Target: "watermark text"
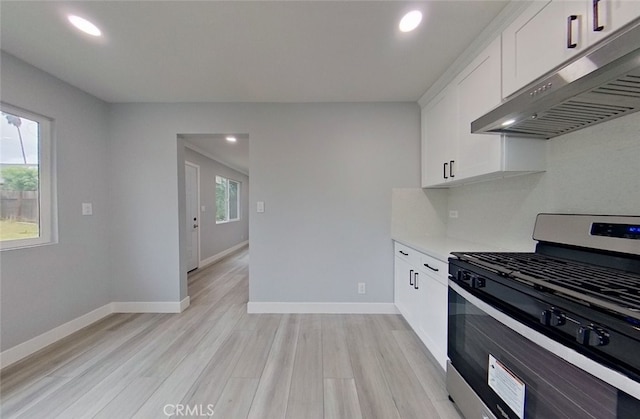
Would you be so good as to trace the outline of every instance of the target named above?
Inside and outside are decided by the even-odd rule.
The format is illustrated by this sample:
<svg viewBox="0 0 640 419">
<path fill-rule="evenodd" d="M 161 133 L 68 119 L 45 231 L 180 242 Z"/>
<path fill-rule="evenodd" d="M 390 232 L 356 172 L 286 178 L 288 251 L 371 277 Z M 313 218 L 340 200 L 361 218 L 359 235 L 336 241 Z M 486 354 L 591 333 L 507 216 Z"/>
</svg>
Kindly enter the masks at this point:
<svg viewBox="0 0 640 419">
<path fill-rule="evenodd" d="M 187 416 L 191 417 L 196 416 L 208 417 L 214 415 L 214 405 L 210 404 L 205 405 L 203 404 L 187 405 L 189 404 L 166 404 L 163 408 L 163 412 L 167 417 L 174 416 Z"/>
</svg>

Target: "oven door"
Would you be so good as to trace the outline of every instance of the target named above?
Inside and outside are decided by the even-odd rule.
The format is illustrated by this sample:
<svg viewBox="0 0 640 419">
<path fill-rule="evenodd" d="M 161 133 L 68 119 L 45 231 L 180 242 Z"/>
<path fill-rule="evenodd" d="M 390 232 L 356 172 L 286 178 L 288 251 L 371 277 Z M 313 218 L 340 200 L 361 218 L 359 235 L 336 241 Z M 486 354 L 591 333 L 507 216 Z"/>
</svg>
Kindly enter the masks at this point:
<svg viewBox="0 0 640 419">
<path fill-rule="evenodd" d="M 451 397 L 459 406 L 469 405 L 467 398 L 477 396 L 496 417 L 508 419 L 525 418 L 619 418 L 636 417 L 640 403 L 634 398 L 579 368 L 527 338 L 533 334 L 539 334 L 523 325 L 513 327 L 513 320 L 499 310 L 471 294 L 454 282 L 450 280 L 449 295 L 448 339 L 448 354 L 453 368 L 448 369 L 448 390 Z M 467 394 L 459 390 L 460 386 L 449 386 L 453 374 L 464 381 L 474 394 Z M 469 412 L 461 409 L 468 419 L 488 417 L 479 411 Z"/>
</svg>

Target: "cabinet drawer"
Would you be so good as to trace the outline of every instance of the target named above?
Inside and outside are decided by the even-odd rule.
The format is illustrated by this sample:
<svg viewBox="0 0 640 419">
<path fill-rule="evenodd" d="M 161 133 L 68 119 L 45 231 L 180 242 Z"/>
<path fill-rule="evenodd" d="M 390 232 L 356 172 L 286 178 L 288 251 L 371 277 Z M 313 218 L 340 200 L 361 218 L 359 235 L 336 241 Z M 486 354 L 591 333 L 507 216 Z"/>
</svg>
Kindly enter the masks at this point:
<svg viewBox="0 0 640 419">
<path fill-rule="evenodd" d="M 443 262 L 437 259 L 425 254 L 420 254 L 420 259 L 419 266 L 420 270 L 424 272 L 432 277 L 442 284 L 447 285 L 448 269 L 448 263 Z"/>
<path fill-rule="evenodd" d="M 395 252 L 395 256 L 405 260 L 410 264 L 415 267 L 420 266 L 420 253 L 413 249 L 397 242 L 396 241 L 394 246 Z"/>
</svg>

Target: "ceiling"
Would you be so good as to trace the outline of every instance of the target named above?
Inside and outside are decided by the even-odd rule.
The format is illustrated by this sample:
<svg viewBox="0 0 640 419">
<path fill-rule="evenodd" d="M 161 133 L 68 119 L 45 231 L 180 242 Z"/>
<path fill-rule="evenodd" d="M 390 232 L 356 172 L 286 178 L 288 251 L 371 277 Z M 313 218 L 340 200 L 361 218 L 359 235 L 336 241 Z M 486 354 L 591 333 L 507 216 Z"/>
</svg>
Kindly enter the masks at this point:
<svg viewBox="0 0 640 419">
<path fill-rule="evenodd" d="M 433 1 L 111 1 L 2 1 L 0 5 L 0 45 L 3 50 L 107 102 L 332 102 L 417 101 L 502 9 L 509 0 Z M 76 14 L 91 20 L 102 29 L 103 37 L 95 38 L 79 33 L 66 22 L 67 14 Z M 412 9 L 420 9 L 424 15 L 422 25 L 411 33 L 400 33 L 398 23 L 403 14 Z M 213 155 L 222 151 L 214 146 L 209 150 L 204 146 L 218 142 L 199 138 L 199 146 Z"/>
<path fill-rule="evenodd" d="M 184 134 L 179 136 L 184 139 L 187 147 L 214 160 L 218 161 L 244 174 L 249 175 L 249 134 Z M 226 136 L 232 136 L 236 138 L 236 142 L 232 143 L 226 140 Z"/>
</svg>

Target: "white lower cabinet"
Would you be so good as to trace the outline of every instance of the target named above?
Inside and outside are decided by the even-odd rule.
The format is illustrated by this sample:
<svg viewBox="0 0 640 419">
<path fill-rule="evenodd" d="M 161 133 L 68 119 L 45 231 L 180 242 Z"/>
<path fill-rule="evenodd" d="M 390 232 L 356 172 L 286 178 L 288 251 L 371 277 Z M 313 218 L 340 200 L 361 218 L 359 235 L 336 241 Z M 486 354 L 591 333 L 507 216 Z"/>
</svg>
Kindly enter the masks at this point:
<svg viewBox="0 0 640 419">
<path fill-rule="evenodd" d="M 417 308 L 420 303 L 419 293 L 420 289 L 416 284 L 416 278 L 419 278 L 417 267 L 420 261 L 419 253 L 413 249 L 400 244 L 396 242 L 395 249 L 396 256 L 395 259 L 395 282 L 394 286 L 395 294 L 394 301 L 398 309 L 405 318 L 410 324 L 418 322 Z"/>
<path fill-rule="evenodd" d="M 404 258 L 396 256 L 394 263 L 395 263 L 395 305 L 408 322 L 412 321 L 413 310 L 412 305 L 414 289 L 411 283 L 409 282 L 413 280 L 414 272 L 414 268 Z"/>
<path fill-rule="evenodd" d="M 426 280 L 421 282 L 424 290 L 423 312 L 420 319 L 420 326 L 422 333 L 421 338 L 434 357 L 445 371 L 446 368 L 447 352 L 447 344 L 448 286 L 443 284 L 432 278 L 425 276 Z"/>
<path fill-rule="evenodd" d="M 394 247 L 395 255 L 394 261 L 395 267 L 394 290 L 396 307 L 440 365 L 445 371 L 447 356 L 446 352 L 447 342 L 447 317 L 448 311 L 447 295 L 448 291 L 447 280 L 447 263 L 443 262 L 396 242 Z"/>
</svg>

